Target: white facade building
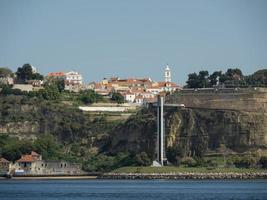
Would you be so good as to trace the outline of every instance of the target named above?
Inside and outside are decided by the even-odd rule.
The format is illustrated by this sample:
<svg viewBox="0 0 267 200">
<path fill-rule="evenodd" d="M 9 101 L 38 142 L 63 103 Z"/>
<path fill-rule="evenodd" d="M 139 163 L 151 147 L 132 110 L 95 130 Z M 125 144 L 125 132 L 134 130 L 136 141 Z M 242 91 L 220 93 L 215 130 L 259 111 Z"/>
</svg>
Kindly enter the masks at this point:
<svg viewBox="0 0 267 200">
<path fill-rule="evenodd" d="M 132 93 L 126 93 L 125 96 L 124 95 L 126 101 L 130 103 L 133 103 L 135 101 L 136 95 Z"/>
<path fill-rule="evenodd" d="M 80 73 L 72 71 L 68 72 L 65 74 L 65 80 L 67 83 L 81 85 L 82 83 L 82 77 Z"/>
</svg>

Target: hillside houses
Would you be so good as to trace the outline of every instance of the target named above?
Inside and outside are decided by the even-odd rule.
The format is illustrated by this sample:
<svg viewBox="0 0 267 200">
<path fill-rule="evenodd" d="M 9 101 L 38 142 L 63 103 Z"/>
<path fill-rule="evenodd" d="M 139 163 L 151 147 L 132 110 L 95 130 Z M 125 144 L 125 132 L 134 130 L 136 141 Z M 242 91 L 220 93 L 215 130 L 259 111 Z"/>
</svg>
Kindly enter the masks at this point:
<svg viewBox="0 0 267 200">
<path fill-rule="evenodd" d="M 172 92 L 182 89 L 176 84 L 171 81 L 171 71 L 169 66 L 165 67 L 164 79 L 165 81 L 160 82 L 152 81 L 151 78 L 134 78 L 122 79 L 117 77 L 113 77 L 109 79 L 104 78 L 101 82 L 93 82 L 89 84 L 89 88 L 92 89 L 99 94 L 104 95 L 108 95 L 113 92 L 118 92 L 123 95 L 126 102 L 131 103 L 143 104 L 145 102 L 151 102 L 156 101 L 156 96 L 161 93 Z"/>
<path fill-rule="evenodd" d="M 60 80 L 64 81 L 64 89 L 68 91 L 78 92 L 83 89 L 85 89 L 85 87 L 82 82 L 82 76 L 79 72 L 71 71 L 66 73 L 64 72 L 50 72 L 46 77 L 46 79 L 47 81 Z"/>
<path fill-rule="evenodd" d="M 79 92 L 82 90 L 86 90 L 90 89 L 103 96 L 110 99 L 113 93 L 119 93 L 123 96 L 125 101 L 129 103 L 136 103 L 140 105 L 144 102 L 150 102 L 156 100 L 156 96 L 161 93 L 173 92 L 182 89 L 176 84 L 171 81 L 171 70 L 168 65 L 165 69 L 163 81 L 154 81 L 150 78 L 126 78 L 112 77 L 108 79 L 106 78 L 99 82 L 92 82 L 88 84 L 83 84 L 83 79 L 82 75 L 78 72 L 74 71 L 65 72 L 61 71 L 55 72 L 50 72 L 44 77 L 37 72 L 36 68 L 29 64 L 25 64 L 22 68 L 24 68 L 32 71 L 29 77 L 19 81 L 16 81 L 16 76 L 17 72 L 12 74 L 15 78 L 10 76 L 6 78 L 6 77 L 0 79 L 0 82 L 6 83 L 12 85 L 13 89 L 18 89 L 25 92 L 36 91 L 43 89 L 46 84 L 54 83 L 58 84 L 60 90 L 65 89 L 63 90 L 74 92 Z M 12 79 L 14 82 L 13 84 Z"/>
</svg>

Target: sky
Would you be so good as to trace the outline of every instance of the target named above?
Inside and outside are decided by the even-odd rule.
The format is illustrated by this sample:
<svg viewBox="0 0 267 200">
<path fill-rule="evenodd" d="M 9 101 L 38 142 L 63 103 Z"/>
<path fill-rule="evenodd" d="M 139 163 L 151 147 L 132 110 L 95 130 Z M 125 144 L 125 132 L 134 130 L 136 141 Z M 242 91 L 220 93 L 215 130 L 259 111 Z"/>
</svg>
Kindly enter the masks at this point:
<svg viewBox="0 0 267 200">
<path fill-rule="evenodd" d="M 267 69 L 267 0 L 259 0 L 161 0 L 56 0 L 0 0 L 0 67 L 9 67 L 14 71 L 25 63 L 29 63 L 36 67 L 39 73 L 44 74 L 50 72 L 75 70 L 81 73 L 86 83 L 116 76 L 123 78 L 144 77 L 149 77 L 157 81 L 163 80 L 164 67 L 168 64 L 172 69 L 172 81 L 184 85 L 189 73 L 207 70 L 211 73 L 216 70 L 226 71 L 230 67 L 240 68 L 244 74 L 250 74 L 259 69 Z"/>
</svg>

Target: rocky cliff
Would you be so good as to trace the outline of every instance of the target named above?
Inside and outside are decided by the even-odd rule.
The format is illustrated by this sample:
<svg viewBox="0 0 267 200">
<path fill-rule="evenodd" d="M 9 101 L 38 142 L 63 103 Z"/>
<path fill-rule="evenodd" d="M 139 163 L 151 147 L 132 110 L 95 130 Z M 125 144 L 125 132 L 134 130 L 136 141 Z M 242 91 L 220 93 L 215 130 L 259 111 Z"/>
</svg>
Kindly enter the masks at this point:
<svg viewBox="0 0 267 200">
<path fill-rule="evenodd" d="M 144 108 L 130 118 L 126 121 L 117 122 L 107 120 L 108 116 L 102 116 L 94 117 L 86 115 L 76 108 L 65 105 L 59 102 L 48 102 L 26 97 L 9 95 L 11 96 L 0 97 L 0 134 L 6 134 L 20 138 L 35 139 L 46 133 L 51 133 L 64 145 L 78 144 L 79 148 L 83 148 L 83 153 L 88 156 L 92 149 L 98 152 L 106 152 L 115 153 L 123 151 L 127 151 L 137 153 L 144 151 L 148 153 L 151 157 L 155 157 L 156 125 L 156 111 L 154 107 Z M 264 110 L 255 112 L 250 111 L 206 108 L 191 108 L 175 109 L 165 109 L 165 124 L 166 138 L 165 143 L 166 147 L 177 146 L 183 150 L 184 154 L 190 156 L 206 154 L 211 152 L 216 153 L 221 146 L 224 146 L 227 151 L 244 152 L 251 150 L 267 149 L 267 115 Z"/>
<path fill-rule="evenodd" d="M 267 115 L 263 112 L 249 112 L 233 110 L 227 110 L 192 108 L 187 108 L 179 109 L 165 109 L 165 132 L 166 137 L 165 142 L 166 147 L 178 146 L 183 152 L 185 156 L 200 156 L 204 154 L 213 153 L 224 151 L 227 153 L 235 152 L 240 153 L 262 149 L 267 149 Z M 136 152 L 144 151 L 149 152 L 151 156 L 155 152 L 156 130 L 156 117 L 155 109 L 152 108 L 144 110 L 117 129 L 113 136 L 110 149 L 114 151 L 121 150 L 130 150 Z M 221 149 L 222 145 L 225 149 Z"/>
<path fill-rule="evenodd" d="M 76 107 L 66 105 L 61 102 L 44 101 L 37 98 L 31 98 L 24 96 L 9 95 L 0 97 L 0 134 L 6 134 L 13 137 L 17 137 L 21 139 L 29 139 L 33 140 L 47 133 L 54 135 L 58 142 L 67 146 L 76 143 L 81 147 L 85 147 L 86 149 L 93 148 L 101 148 L 105 143 L 108 133 L 117 123 L 113 121 L 107 121 L 104 115 L 94 116 L 86 115 Z"/>
<path fill-rule="evenodd" d="M 222 145 L 235 152 L 243 152 L 267 147 L 267 115 L 262 112 L 257 113 L 255 112 L 233 111 L 227 110 L 199 109 L 181 109 L 179 110 L 172 110 L 167 113 L 166 120 L 166 145 L 169 146 L 177 145 L 183 149 L 188 156 L 199 155 L 218 150 Z"/>
</svg>

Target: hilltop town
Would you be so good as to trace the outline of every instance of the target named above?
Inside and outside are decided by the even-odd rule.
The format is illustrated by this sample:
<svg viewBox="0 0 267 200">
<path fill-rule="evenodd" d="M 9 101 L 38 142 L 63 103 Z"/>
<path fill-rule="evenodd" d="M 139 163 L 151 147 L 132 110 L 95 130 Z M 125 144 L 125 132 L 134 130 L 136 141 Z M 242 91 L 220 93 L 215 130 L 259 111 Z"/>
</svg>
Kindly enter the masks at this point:
<svg viewBox="0 0 267 200">
<path fill-rule="evenodd" d="M 241 70 L 236 68 L 230 68 L 224 73 L 217 71 L 210 74 L 207 70 L 189 74 L 186 84 L 182 87 L 172 81 L 171 67 L 167 66 L 162 70 L 162 81 L 154 81 L 150 78 L 123 78 L 113 77 L 97 82 L 84 83 L 82 76 L 79 72 L 51 72 L 46 75 L 39 74 L 37 69 L 29 64 L 25 64 L 14 72 L 7 68 L 0 68 L 0 153 L 2 174 L 29 175 L 83 174 L 85 172 L 104 172 L 111 171 L 124 166 L 150 166 L 155 158 L 157 123 L 157 112 L 154 106 L 158 96 L 164 96 L 165 101 L 170 107 L 166 107 L 163 115 L 164 119 L 163 128 L 166 135 L 164 156 L 168 160 L 167 164 L 176 167 L 186 167 L 195 169 L 199 167 L 224 169 L 229 167 L 234 170 L 238 168 L 266 168 L 267 143 L 266 138 L 266 95 L 267 75 L 265 70 L 260 70 L 250 75 L 243 75 Z"/>
<path fill-rule="evenodd" d="M 112 98 L 112 94 L 115 93 L 122 95 L 124 102 L 129 103 L 134 103 L 140 106 L 147 102 L 151 102 L 155 101 L 158 94 L 165 93 L 171 93 L 176 91 L 181 90 L 182 87 L 171 81 L 171 70 L 169 66 L 166 66 L 164 72 L 164 76 L 162 76 L 163 81 L 154 81 L 150 78 L 126 78 L 112 77 L 108 79 L 104 78 L 102 81 L 98 82 L 83 83 L 83 79 L 82 75 L 78 72 L 73 71 L 67 72 L 50 72 L 45 76 L 39 74 L 36 68 L 29 64 L 25 64 L 21 69 L 20 67 L 16 73 L 5 76 L 0 77 L 0 83 L 10 85 L 12 86 L 12 89 L 18 89 L 25 92 L 36 91 L 43 89 L 45 84 L 49 84 L 55 82 L 61 82 L 62 88 L 66 91 L 73 92 L 77 93 L 81 91 L 91 90 L 107 99 Z M 19 71 L 23 71 L 23 73 L 31 73 L 32 70 L 32 75 L 28 77 L 22 77 L 26 74 L 20 74 Z"/>
</svg>

